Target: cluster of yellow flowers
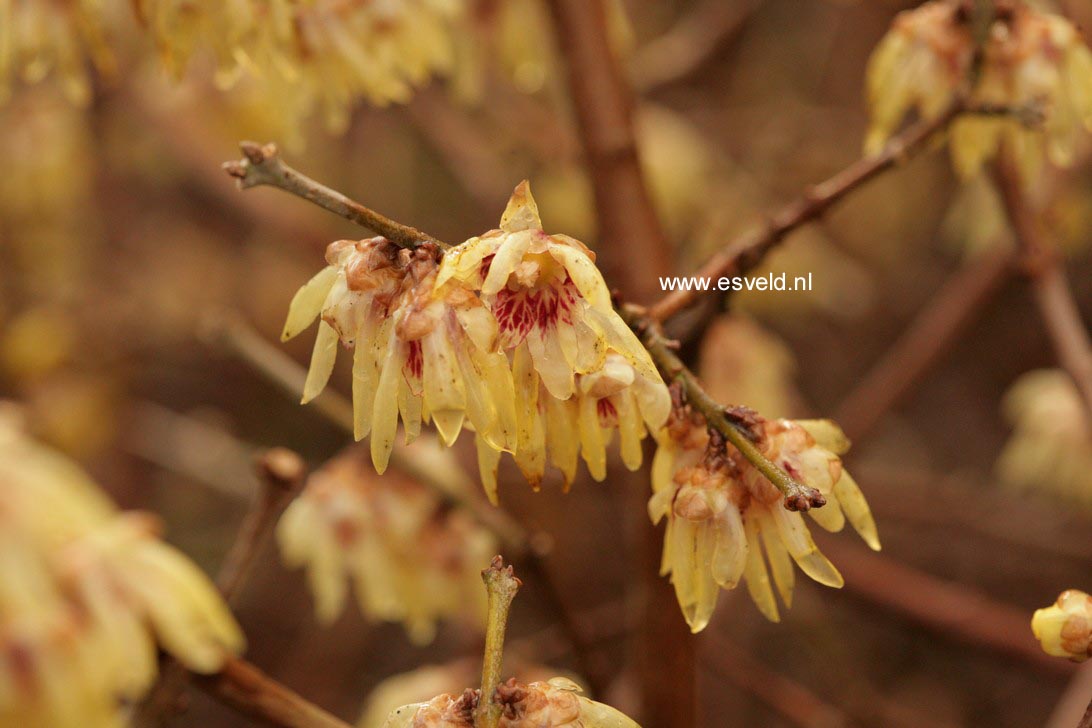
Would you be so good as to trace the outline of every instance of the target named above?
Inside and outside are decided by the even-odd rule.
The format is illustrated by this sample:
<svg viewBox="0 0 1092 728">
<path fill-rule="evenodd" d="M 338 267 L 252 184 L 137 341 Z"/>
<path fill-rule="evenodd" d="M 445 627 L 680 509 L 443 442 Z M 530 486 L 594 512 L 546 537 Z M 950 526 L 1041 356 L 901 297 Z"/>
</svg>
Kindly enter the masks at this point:
<svg viewBox="0 0 1092 728">
<path fill-rule="evenodd" d="M 94 728 L 123 725 L 122 701 L 137 701 L 151 685 L 157 673 L 157 644 L 193 671 L 211 673 L 220 668 L 227 654 L 241 651 L 245 638 L 209 579 L 187 558 L 157 538 L 158 524 L 151 515 L 118 512 L 75 463 L 25 437 L 10 411 L 0 416 L 0 725 L 52 728 Z"/>
<path fill-rule="evenodd" d="M 1053 656 L 1064 657 L 1077 662 L 1081 662 L 1092 657 L 1092 596 L 1079 590 L 1071 589 L 1060 594 L 1054 605 L 1035 611 L 1032 620 L 1032 630 L 1045 652 Z"/>
<path fill-rule="evenodd" d="M 481 589 L 480 567 L 496 553 L 497 545 L 494 536 L 464 511 L 445 509 L 435 492 L 396 472 L 380 478 L 358 453 L 350 451 L 334 459 L 312 475 L 303 493 L 288 507 L 276 531 L 284 560 L 291 566 L 306 566 L 319 620 L 327 624 L 340 616 L 347 598 L 347 580 L 353 583 L 361 610 L 370 619 L 403 623 L 412 641 L 421 644 L 432 640 L 438 618 L 457 619 L 468 625 L 479 625 L 485 613 L 485 592 Z M 414 446 L 413 458 L 440 457 L 443 467 L 458 468 L 451 453 L 435 446 L 431 449 Z"/>
<path fill-rule="evenodd" d="M 513 678 L 498 686 L 496 700 L 504 706 L 497 728 L 539 728 L 543 726 L 554 728 L 639 728 L 635 722 L 616 709 L 584 697 L 579 686 L 568 678 L 556 678 L 546 681 L 523 684 Z M 407 705 L 394 710 L 387 719 L 384 728 L 469 728 L 474 725 L 473 712 L 479 698 L 479 691 L 468 689 L 460 695 L 447 693 L 439 695 L 425 703 Z"/>
<path fill-rule="evenodd" d="M 137 0 L 77 0 L 61 3 L 26 0 L 0 0 L 0 102 L 17 79 L 31 84 L 54 74 L 71 100 L 82 104 L 90 100 L 89 57 L 102 73 L 112 72 L 116 61 L 111 47 L 126 30 L 126 11 L 131 6 L 139 23 L 155 43 L 160 61 L 169 74 L 180 79 L 196 54 L 208 52 L 216 64 L 215 83 L 225 89 L 245 80 L 249 92 L 288 104 L 290 113 L 301 116 L 320 105 L 332 126 L 343 126 L 353 105 L 361 99 L 380 105 L 408 100 L 413 90 L 434 75 L 450 72 L 456 55 L 454 26 L 466 12 L 466 0 Z"/>
<path fill-rule="evenodd" d="M 1059 167 L 1072 163 L 1082 132 L 1092 131 L 1092 53 L 1073 24 L 1063 17 L 1042 11 L 1018 1 L 1001 3 L 982 50 L 980 75 L 970 93 L 969 104 L 996 109 L 1040 109 L 1045 116 L 1041 126 L 1030 126 L 1016 115 L 1003 113 L 962 117 L 952 124 L 949 144 L 954 166 L 963 177 L 974 176 L 985 163 L 1002 152 L 1013 160 L 1026 180 L 1035 179 L 1045 158 Z M 967 83 L 975 53 L 969 5 L 962 0 L 931 0 L 919 8 L 901 13 L 870 59 L 867 76 L 872 119 L 865 146 L 869 154 L 878 151 L 912 108 L 925 118 L 935 118 L 948 107 Z"/>
<path fill-rule="evenodd" d="M 843 579 L 831 562 L 819 551 L 801 514 L 785 509 L 781 493 L 738 452 L 710 438 L 705 422 L 684 406 L 675 408 L 667 425 L 658 435 L 659 445 L 652 468 L 653 495 L 647 505 L 653 522 L 668 519 L 660 573 L 670 576 L 686 620 L 695 634 L 708 626 L 721 588 L 730 589 L 745 579 L 749 593 L 764 616 L 775 622 L 780 619 L 769 575 L 786 607 L 791 606 L 794 578 L 793 561 L 811 578 L 827 586 L 842 587 Z M 847 451 L 850 442 L 835 424 L 826 420 L 766 420 L 753 415 L 753 430 L 764 455 L 798 480 L 819 490 L 828 500 L 824 507 L 808 511 L 814 520 L 827 531 L 841 531 L 847 519 L 872 549 L 880 550 L 876 526 L 862 492 L 837 457 Z"/>
<path fill-rule="evenodd" d="M 525 181 L 516 188 L 498 228 L 442 253 L 428 244 L 402 251 L 383 238 L 332 243 L 327 254 L 328 265 L 301 289 L 291 303 L 283 338 L 290 339 L 322 315 L 303 398 L 305 403 L 322 392 L 332 371 L 338 343 L 354 349 L 353 394 L 357 439 L 371 435 L 371 451 L 376 470 L 385 471 L 400 418 L 408 441 L 418 434 L 422 421 L 432 421 L 445 445 L 451 445 L 465 426 L 475 432 L 482 480 L 489 498 L 496 503 L 496 474 L 501 452 L 511 452 L 525 476 L 536 488 L 544 476 L 547 458 L 571 484 L 580 456 L 597 481 L 606 477 L 606 449 L 617 430 L 624 464 L 636 470 L 642 462 L 641 440 L 664 425 L 670 409 L 670 395 L 643 345 L 615 311 L 593 254 L 578 239 L 544 233 L 536 204 Z"/>
<path fill-rule="evenodd" d="M 1007 392 L 1003 402 L 1004 412 L 1014 429 L 997 462 L 997 471 L 1003 484 L 1016 490 L 1046 493 L 1071 502 L 1092 506 L 1092 431 L 1079 394 L 1070 376 L 1062 370 L 1035 370 L 1022 376 Z"/>
</svg>

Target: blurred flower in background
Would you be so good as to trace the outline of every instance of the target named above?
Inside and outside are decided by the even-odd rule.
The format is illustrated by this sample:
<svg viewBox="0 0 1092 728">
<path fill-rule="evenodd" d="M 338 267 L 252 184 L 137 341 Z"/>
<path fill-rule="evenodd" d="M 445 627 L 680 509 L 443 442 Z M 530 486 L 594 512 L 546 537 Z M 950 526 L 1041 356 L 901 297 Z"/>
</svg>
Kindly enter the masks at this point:
<svg viewBox="0 0 1092 728">
<path fill-rule="evenodd" d="M 1013 384 L 1003 399 L 1003 411 L 1013 430 L 998 459 L 996 467 L 1002 483 L 1010 488 L 1047 494 L 1092 508 L 1092 430 L 1076 387 L 1067 372 L 1052 369 L 1035 371 L 1024 375 Z"/>
<path fill-rule="evenodd" d="M 5 404 L 0 411 L 0 532 L 4 541 L 0 554 L 0 659 L 0 717 L 6 725 L 66 727 L 120 725 L 123 701 L 136 701 L 148 690 L 157 673 L 157 645 L 196 673 L 211 673 L 219 669 L 228 655 L 242 651 L 245 638 L 210 580 L 182 554 L 158 539 L 158 519 L 142 513 L 119 513 L 88 477 L 70 460 L 32 441 L 22 431 L 15 408 Z"/>
<path fill-rule="evenodd" d="M 283 515 L 276 532 L 283 559 L 291 567 L 306 567 L 318 620 L 328 625 L 343 612 L 351 582 L 361 611 L 368 619 L 402 623 L 413 641 L 426 644 L 434 637 L 437 620 L 455 620 L 465 627 L 480 625 L 485 611 L 485 593 L 481 586 L 480 569 L 496 553 L 497 543 L 492 534 L 463 511 L 446 507 L 432 490 L 393 470 L 379 477 L 359 450 L 351 449 L 331 461 L 309 478 L 306 488 Z M 458 468 L 450 452 L 425 438 L 412 447 L 413 458 L 438 460 L 433 465 Z"/>
</svg>

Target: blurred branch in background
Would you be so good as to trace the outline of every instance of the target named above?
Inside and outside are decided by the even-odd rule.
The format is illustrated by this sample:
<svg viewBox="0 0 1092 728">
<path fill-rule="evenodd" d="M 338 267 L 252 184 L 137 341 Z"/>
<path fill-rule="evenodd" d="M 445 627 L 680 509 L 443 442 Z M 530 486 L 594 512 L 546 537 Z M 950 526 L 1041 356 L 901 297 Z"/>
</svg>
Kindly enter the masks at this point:
<svg viewBox="0 0 1092 728">
<path fill-rule="evenodd" d="M 1001 163 L 996 176 L 1007 216 L 1016 235 L 1025 268 L 1029 277 L 1036 303 L 1056 353 L 1059 364 L 1069 374 L 1080 393 L 1086 414 L 1092 423 L 1092 347 L 1087 328 L 1083 322 L 1058 252 L 1044 237 L 1040 223 L 1030 205 L 1015 169 L 1009 163 Z"/>
<path fill-rule="evenodd" d="M 890 409 L 900 403 L 953 346 L 964 331 L 971 326 L 1014 271 L 1015 253 L 1002 248 L 988 251 L 968 261 L 950 275 L 942 287 L 937 291 L 881 357 L 861 378 L 837 409 L 834 416 L 850 439 L 856 441 L 867 435 Z"/>
<path fill-rule="evenodd" d="M 631 62 L 630 70 L 634 86 L 642 92 L 650 92 L 661 86 L 678 81 L 697 71 L 718 52 L 737 38 L 753 13 L 762 6 L 764 0 L 741 0 L 737 2 L 724 2 L 720 0 L 700 0 L 666 32 L 640 48 Z"/>
</svg>

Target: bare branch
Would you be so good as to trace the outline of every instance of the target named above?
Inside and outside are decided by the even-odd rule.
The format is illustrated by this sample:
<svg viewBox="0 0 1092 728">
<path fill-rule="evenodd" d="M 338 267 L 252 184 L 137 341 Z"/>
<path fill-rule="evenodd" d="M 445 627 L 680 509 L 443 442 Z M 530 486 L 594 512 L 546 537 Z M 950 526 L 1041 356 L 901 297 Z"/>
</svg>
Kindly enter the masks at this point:
<svg viewBox="0 0 1092 728">
<path fill-rule="evenodd" d="M 413 248 L 423 243 L 430 243 L 445 250 L 449 245 L 412 227 L 396 222 L 328 187 L 306 176 L 283 162 L 275 144 L 260 145 L 254 142 L 245 141 L 240 144 L 244 157 L 240 160 L 226 162 L 221 166 L 231 176 L 237 179 L 241 190 L 263 185 L 276 187 L 292 193 L 365 228 L 378 233 L 403 248 Z"/>
<path fill-rule="evenodd" d="M 966 108 L 961 100 L 957 100 L 934 119 L 919 121 L 891 139 L 880 154 L 860 159 L 821 183 L 807 190 L 799 198 L 785 206 L 771 217 L 766 225 L 744 233 L 715 254 L 695 273 L 696 277 L 715 279 L 745 274 L 760 264 L 767 253 L 798 227 L 818 218 L 835 204 L 877 176 L 905 161 L 937 133 L 946 128 Z M 650 318 L 661 321 L 666 320 L 694 303 L 699 291 L 676 290 L 660 298 L 648 311 Z"/>
</svg>

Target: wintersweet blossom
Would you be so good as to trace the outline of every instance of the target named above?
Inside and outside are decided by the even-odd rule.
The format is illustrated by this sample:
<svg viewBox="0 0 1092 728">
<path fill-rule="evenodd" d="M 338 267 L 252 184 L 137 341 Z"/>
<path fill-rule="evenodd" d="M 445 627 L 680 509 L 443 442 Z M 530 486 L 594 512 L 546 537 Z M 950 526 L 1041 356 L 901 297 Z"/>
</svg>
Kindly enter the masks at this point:
<svg viewBox="0 0 1092 728">
<path fill-rule="evenodd" d="M 228 655 L 243 650 L 244 637 L 210 580 L 183 555 L 157 538 L 159 527 L 155 517 L 139 513 L 120 513 L 72 461 L 28 439 L 6 410 L 0 415 L 0 654 L 12 659 L 0 659 L 0 724 L 60 727 L 121 725 L 120 703 L 140 699 L 156 677 L 158 645 L 191 670 L 208 674 L 219 669 Z"/>
<path fill-rule="evenodd" d="M 289 566 L 306 568 L 318 620 L 329 624 L 342 613 L 348 594 L 348 583 L 352 583 L 362 613 L 370 619 L 403 623 L 414 642 L 424 643 L 432 639 L 438 619 L 457 619 L 469 624 L 479 624 L 485 609 L 485 594 L 481 588 L 480 565 L 487 562 L 498 546 L 493 536 L 463 511 L 446 509 L 435 493 L 415 481 L 394 472 L 380 478 L 357 451 L 349 451 L 331 461 L 311 476 L 303 493 L 288 508 L 275 531 L 284 560 Z M 422 440 L 413 448 L 413 458 L 439 458 L 446 467 L 458 467 L 450 453 Z"/>
<path fill-rule="evenodd" d="M 400 417 L 409 442 L 419 434 L 422 421 L 433 422 L 446 445 L 453 444 L 467 420 L 492 449 L 511 450 L 516 428 L 512 377 L 505 355 L 496 350 L 497 330 L 491 314 L 473 292 L 453 280 L 437 283 L 436 250 L 428 246 L 403 251 L 382 237 L 359 241 L 338 241 L 328 246 L 326 266 L 298 291 L 292 302 L 281 339 L 290 340 L 322 314 L 302 399 L 306 403 L 323 391 L 333 370 L 339 342 L 354 350 L 353 379 L 354 429 L 357 440 L 370 435 L 373 461 L 380 474 L 386 469 Z"/>
<path fill-rule="evenodd" d="M 711 440 L 703 420 L 683 407 L 674 410 L 667 426 L 658 435 L 659 446 L 652 468 L 653 495 L 647 507 L 654 522 L 667 518 L 661 573 L 670 576 L 685 618 L 694 633 L 705 629 L 712 615 L 721 588 L 730 589 L 745 581 L 750 595 L 762 613 L 773 622 L 781 619 L 773 592 L 775 586 L 786 607 L 791 606 L 794 583 L 793 561 L 807 575 L 826 586 L 842 587 L 842 576 L 818 549 L 801 514 L 784 509 L 781 493 L 736 451 L 717 438 Z M 848 449 L 848 441 L 837 426 L 828 421 L 765 420 L 754 415 L 754 430 L 761 452 L 797 480 L 819 490 L 827 499 L 827 505 L 808 512 L 826 530 L 839 531 L 848 519 L 872 549 L 880 548 L 874 521 L 862 494 L 837 457 Z"/>
<path fill-rule="evenodd" d="M 499 349 L 510 353 L 515 393 L 517 428 L 514 457 L 526 477 L 536 488 L 543 476 L 547 458 L 562 471 L 567 485 L 575 475 L 576 456 L 582 455 L 594 477 L 605 478 L 605 448 L 616 428 L 620 431 L 625 464 L 632 469 L 641 465 L 640 440 L 663 425 L 670 407 L 670 397 L 644 346 L 614 310 L 606 284 L 595 265 L 594 254 L 577 239 L 544 232 L 536 203 L 525 180 L 516 188 L 501 218 L 500 228 L 471 239 L 444 254 L 436 284 L 458 281 L 478 293 L 497 321 Z M 479 445 L 480 465 L 487 492 L 495 493 L 495 471 L 499 454 Z"/>
<path fill-rule="evenodd" d="M 520 683 L 513 678 L 497 687 L 496 699 L 504 708 L 497 726 L 506 728 L 638 728 L 636 723 L 616 709 L 583 696 L 578 685 L 566 678 L 554 678 L 545 682 Z M 474 725 L 473 711 L 480 697 L 478 690 L 467 690 L 460 695 L 444 693 L 424 703 L 406 705 L 393 711 L 387 719 L 384 728 L 469 728 Z"/>
<path fill-rule="evenodd" d="M 1077 662 L 1081 662 L 1092 657 L 1092 596 L 1076 589 L 1070 589 L 1061 593 L 1053 606 L 1035 610 L 1031 623 L 1033 632 L 1045 652 L 1053 656 L 1064 657 Z"/>
<path fill-rule="evenodd" d="M 1017 490 L 1044 493 L 1087 506 L 1092 506 L 1092 427 L 1076 387 L 1069 375 L 1062 370 L 1038 370 L 1023 375 L 1007 392 L 1003 401 L 1004 414 L 1014 428 L 997 461 L 997 471 L 1003 484 Z"/>
<path fill-rule="evenodd" d="M 1000 6 L 982 51 L 981 72 L 969 98 L 969 104 L 1000 109 L 1041 109 L 1045 118 L 1038 128 L 1013 114 L 969 115 L 952 122 L 950 148 L 956 170 L 966 178 L 977 173 L 984 163 L 1003 152 L 1016 163 L 1026 181 L 1035 178 L 1045 158 L 1059 167 L 1072 164 L 1081 135 L 1092 130 L 1092 53 L 1070 20 L 1015 1 Z M 868 81 L 872 119 L 865 150 L 877 152 L 911 108 L 925 118 L 936 118 L 954 99 L 967 79 L 974 54 L 969 9 L 958 0 L 935 0 L 900 14 L 869 62 Z"/>
</svg>

